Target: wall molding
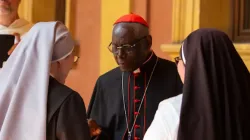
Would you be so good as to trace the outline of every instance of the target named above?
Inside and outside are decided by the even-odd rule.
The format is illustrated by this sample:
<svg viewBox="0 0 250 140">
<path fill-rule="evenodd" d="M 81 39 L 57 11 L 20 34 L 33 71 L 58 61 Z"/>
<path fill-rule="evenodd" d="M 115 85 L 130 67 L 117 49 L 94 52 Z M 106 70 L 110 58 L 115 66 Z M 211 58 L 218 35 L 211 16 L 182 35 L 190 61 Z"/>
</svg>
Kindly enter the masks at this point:
<svg viewBox="0 0 250 140">
<path fill-rule="evenodd" d="M 70 30 L 71 34 L 74 34 L 75 26 L 74 28 L 75 18 L 75 10 L 74 12 L 75 8 L 75 4 L 74 1 L 70 0 L 66 0 L 66 4 L 65 17 L 65 24 L 68 28 Z"/>
<path fill-rule="evenodd" d="M 25 19 L 31 22 L 32 22 L 33 18 L 32 17 L 32 12 L 33 0 L 21 0 L 21 2 L 19 6 L 18 12 L 20 17 L 21 18 Z"/>
<path fill-rule="evenodd" d="M 250 44 L 234 44 L 235 47 L 241 57 L 248 68 L 249 72 L 250 70 Z M 179 52 L 180 50 L 181 44 L 162 44 L 161 46 L 161 50 L 164 52 L 168 53 L 171 56 L 172 62 L 175 57 L 179 56 Z"/>
<path fill-rule="evenodd" d="M 231 34 L 231 8 L 231 4 L 229 0 L 173 0 L 173 11 L 172 24 L 173 28 L 172 33 L 172 40 L 171 44 L 162 44 L 160 49 L 170 55 L 171 59 L 179 55 L 179 50 L 181 45 L 180 43 L 193 31 L 200 28 L 209 27 L 220 29 L 226 33 L 230 36 Z M 234 44 L 236 49 L 247 66 L 250 71 L 250 44 Z M 210 8 L 213 7 L 213 10 Z"/>
<path fill-rule="evenodd" d="M 200 12 L 200 0 L 173 0 L 172 23 L 172 43 L 180 43 L 188 34 L 194 30 L 198 29 L 200 24 L 199 22 Z"/>
</svg>

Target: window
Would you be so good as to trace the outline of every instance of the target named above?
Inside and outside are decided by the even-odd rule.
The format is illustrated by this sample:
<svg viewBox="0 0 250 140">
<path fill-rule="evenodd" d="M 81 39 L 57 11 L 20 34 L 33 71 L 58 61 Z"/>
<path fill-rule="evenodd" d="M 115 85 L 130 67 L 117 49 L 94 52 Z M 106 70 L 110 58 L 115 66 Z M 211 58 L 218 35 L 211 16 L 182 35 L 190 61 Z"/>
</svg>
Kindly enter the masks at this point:
<svg viewBox="0 0 250 140">
<path fill-rule="evenodd" d="M 233 26 L 233 38 L 234 42 L 239 42 L 243 43 L 250 42 L 250 0 L 232 0 L 234 1 L 233 4 L 234 9 L 233 10 L 234 15 Z"/>
</svg>

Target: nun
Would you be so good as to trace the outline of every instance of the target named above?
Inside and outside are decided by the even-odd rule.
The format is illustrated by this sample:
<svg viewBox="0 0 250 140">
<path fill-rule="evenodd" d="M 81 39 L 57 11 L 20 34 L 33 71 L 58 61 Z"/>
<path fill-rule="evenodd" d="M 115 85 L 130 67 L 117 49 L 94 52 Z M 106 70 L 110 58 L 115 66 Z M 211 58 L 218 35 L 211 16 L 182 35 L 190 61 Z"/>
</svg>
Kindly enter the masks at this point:
<svg viewBox="0 0 250 140">
<path fill-rule="evenodd" d="M 165 100 L 160 103 L 152 123 L 145 135 L 144 140 L 211 140 L 250 140 L 250 108 L 250 75 L 245 65 L 236 50 L 232 42 L 225 33 L 215 29 L 205 29 L 199 29 L 191 33 L 184 41 L 180 52 L 180 56 L 175 59 L 178 66 L 178 71 L 183 83 L 184 83 L 183 94 Z"/>
<path fill-rule="evenodd" d="M 34 25 L 17 46 L 3 67 L 0 71 L 0 140 L 90 140 L 90 134 L 87 122 L 85 105 L 80 95 L 68 87 L 64 85 L 65 80 L 73 64 L 74 60 L 73 52 L 74 48 L 74 42 L 67 28 L 61 22 L 42 22 Z"/>
</svg>

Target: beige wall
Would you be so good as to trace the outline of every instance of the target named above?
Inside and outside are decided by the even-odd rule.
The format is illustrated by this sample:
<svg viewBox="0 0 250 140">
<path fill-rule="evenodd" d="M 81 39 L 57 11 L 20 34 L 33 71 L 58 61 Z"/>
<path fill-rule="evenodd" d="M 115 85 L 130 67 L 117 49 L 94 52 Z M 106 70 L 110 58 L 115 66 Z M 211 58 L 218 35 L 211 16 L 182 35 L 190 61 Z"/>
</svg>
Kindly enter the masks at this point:
<svg viewBox="0 0 250 140">
<path fill-rule="evenodd" d="M 168 59 L 169 58 L 167 53 L 163 53 L 161 49 L 160 50 L 160 45 L 166 43 L 171 43 L 172 23 L 172 0 L 150 0 L 149 13 L 148 19 L 150 26 L 150 30 L 153 37 L 153 48 L 158 56 Z"/>
<path fill-rule="evenodd" d="M 73 27 L 73 35 L 79 44 L 80 44 L 78 54 L 80 57 L 76 67 L 71 72 L 67 80 L 66 84 L 81 94 L 85 102 L 86 106 L 88 106 L 91 95 L 96 81 L 99 75 L 99 62 L 100 58 L 99 54 L 100 38 L 100 0 L 88 1 L 90 0 L 72 0 L 74 18 Z"/>
<path fill-rule="evenodd" d="M 24 18 L 29 21 L 35 23 L 41 21 L 53 21 L 55 18 L 55 7 L 56 1 L 54 0 L 21 0 L 21 2 L 19 8 L 19 16 L 22 18 Z"/>
<path fill-rule="evenodd" d="M 162 53 L 164 52 L 160 49 L 160 45 L 166 43 L 171 43 L 172 22 L 172 0 L 134 0 L 136 1 L 132 1 L 132 12 L 139 14 L 145 18 L 149 24 L 150 28 L 150 30 L 153 40 L 153 49 L 157 55 L 163 58 L 169 59 L 167 53 Z"/>
</svg>

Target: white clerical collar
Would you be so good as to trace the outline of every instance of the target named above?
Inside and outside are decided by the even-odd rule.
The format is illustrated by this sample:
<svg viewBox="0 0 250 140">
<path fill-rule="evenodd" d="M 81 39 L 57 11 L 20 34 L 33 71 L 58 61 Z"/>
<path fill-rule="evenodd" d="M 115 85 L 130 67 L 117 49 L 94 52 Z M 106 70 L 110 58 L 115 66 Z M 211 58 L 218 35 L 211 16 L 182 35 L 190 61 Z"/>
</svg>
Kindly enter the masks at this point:
<svg viewBox="0 0 250 140">
<path fill-rule="evenodd" d="M 9 26 L 8 27 L 3 25 L 0 25 L 0 29 L 13 28 L 18 28 L 28 24 L 30 23 L 26 20 L 24 19 L 18 19 L 16 20 Z"/>
</svg>

